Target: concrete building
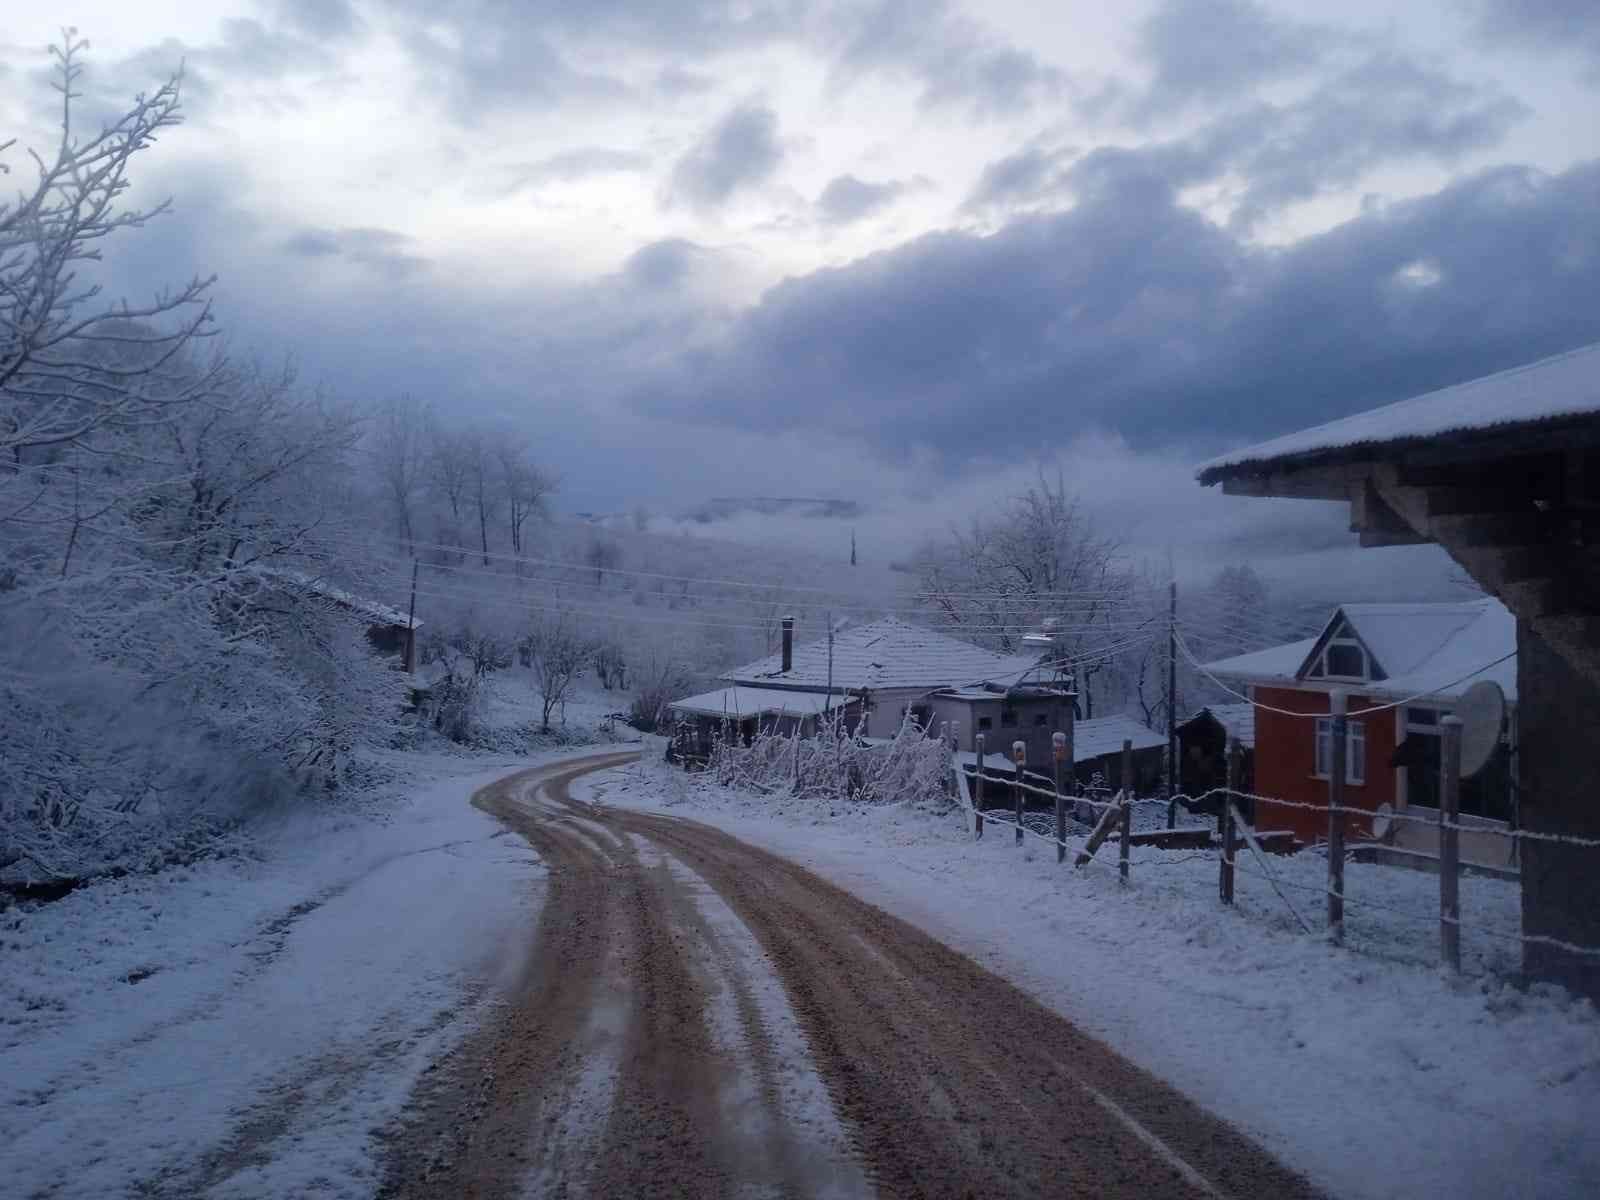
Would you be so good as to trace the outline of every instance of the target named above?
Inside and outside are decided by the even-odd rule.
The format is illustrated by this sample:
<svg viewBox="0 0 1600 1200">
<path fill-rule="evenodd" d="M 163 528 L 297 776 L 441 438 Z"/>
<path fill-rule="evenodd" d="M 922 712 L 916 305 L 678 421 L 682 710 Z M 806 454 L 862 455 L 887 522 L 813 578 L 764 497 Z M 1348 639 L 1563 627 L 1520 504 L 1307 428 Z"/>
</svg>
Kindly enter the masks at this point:
<svg viewBox="0 0 1600 1200">
<path fill-rule="evenodd" d="M 1516 619 L 1519 751 L 1517 769 L 1520 827 L 1537 836 L 1522 841 L 1521 856 L 1525 972 L 1600 997 L 1600 957 L 1566 947 L 1600 947 L 1600 851 L 1583 842 L 1600 839 L 1600 807 L 1594 792 L 1600 773 L 1600 467 L 1600 348 L 1597 344 L 1236 451 L 1200 467 L 1199 480 L 1233 494 L 1341 501 L 1349 505 L 1351 526 L 1366 547 L 1435 542 Z"/>
</svg>

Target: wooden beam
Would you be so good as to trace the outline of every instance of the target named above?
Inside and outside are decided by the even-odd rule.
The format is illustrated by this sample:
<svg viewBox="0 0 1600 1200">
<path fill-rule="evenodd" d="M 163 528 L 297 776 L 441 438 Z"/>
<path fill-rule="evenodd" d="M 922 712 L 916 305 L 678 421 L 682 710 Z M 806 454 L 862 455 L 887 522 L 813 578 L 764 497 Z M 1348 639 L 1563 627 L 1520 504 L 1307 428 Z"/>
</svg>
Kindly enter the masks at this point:
<svg viewBox="0 0 1600 1200">
<path fill-rule="evenodd" d="M 1360 544 L 1364 547 L 1423 544 L 1430 540 L 1409 525 L 1384 499 L 1370 478 L 1352 488 L 1350 499 L 1350 530 L 1361 535 Z"/>
<path fill-rule="evenodd" d="M 1224 493 L 1232 495 L 1323 500 L 1345 500 L 1349 498 L 1351 483 L 1365 476 L 1365 467 L 1323 467 L 1280 470 L 1228 477 L 1221 482 Z"/>
</svg>

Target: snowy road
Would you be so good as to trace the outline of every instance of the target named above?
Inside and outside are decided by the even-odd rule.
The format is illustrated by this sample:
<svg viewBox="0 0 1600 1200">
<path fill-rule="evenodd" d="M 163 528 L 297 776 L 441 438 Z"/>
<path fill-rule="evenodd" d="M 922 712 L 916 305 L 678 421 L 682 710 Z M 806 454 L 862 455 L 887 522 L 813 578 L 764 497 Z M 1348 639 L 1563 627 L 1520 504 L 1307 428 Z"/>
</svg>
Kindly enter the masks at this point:
<svg viewBox="0 0 1600 1200">
<path fill-rule="evenodd" d="M 1312 1189 L 1250 1141 L 1004 981 L 934 939 L 787 861 L 696 822 L 576 803 L 567 789 L 574 777 L 618 762 L 612 755 L 522 772 L 481 791 L 476 801 L 527 838 L 550 868 L 548 892 L 529 940 L 527 964 L 507 1003 L 419 1083 L 383 1167 L 381 1194 L 392 1196 L 1042 1196 L 1305 1196 Z"/>
</svg>

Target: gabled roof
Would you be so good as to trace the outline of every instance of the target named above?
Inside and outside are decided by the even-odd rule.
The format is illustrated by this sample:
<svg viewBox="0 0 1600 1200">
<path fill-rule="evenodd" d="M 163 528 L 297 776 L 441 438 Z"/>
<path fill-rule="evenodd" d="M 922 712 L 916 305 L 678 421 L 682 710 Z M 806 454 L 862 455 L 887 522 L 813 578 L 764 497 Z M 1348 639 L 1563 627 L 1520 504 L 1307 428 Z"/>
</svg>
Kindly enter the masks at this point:
<svg viewBox="0 0 1600 1200">
<path fill-rule="evenodd" d="M 940 633 L 890 617 L 865 625 L 847 628 L 834 634 L 832 654 L 832 685 L 836 690 L 942 688 L 989 681 L 1012 683 L 1037 665 L 1038 655 L 1010 656 L 997 654 Z M 791 670 L 783 672 L 781 652 L 723 674 L 727 681 L 756 686 L 770 685 L 821 690 L 829 684 L 829 650 L 827 636 L 794 647 Z"/>
<path fill-rule="evenodd" d="M 1385 673 L 1385 679 L 1344 685 L 1365 694 L 1395 698 L 1418 696 L 1453 700 L 1481 679 L 1498 682 L 1509 701 L 1516 701 L 1516 618 L 1497 600 L 1487 598 L 1468 602 L 1343 605 L 1334 612 L 1320 636 L 1207 664 L 1207 670 L 1224 679 L 1257 684 L 1292 684 L 1304 681 L 1318 651 L 1341 620 L 1345 621 Z"/>
<path fill-rule="evenodd" d="M 1209 485 L 1227 477 L 1275 468 L 1300 467 L 1356 458 L 1380 446 L 1387 449 L 1446 435 L 1483 435 L 1519 427 L 1600 417 L 1600 342 L 1231 452 L 1201 465 L 1196 471 L 1200 482 Z"/>
<path fill-rule="evenodd" d="M 1132 741 L 1134 751 L 1166 747 L 1167 737 L 1132 718 L 1120 715 L 1076 721 L 1073 730 L 1073 756 L 1075 763 L 1121 752 L 1124 740 Z"/>
<path fill-rule="evenodd" d="M 739 718 L 771 714 L 803 717 L 821 714 L 829 710 L 831 697 L 817 693 L 738 686 L 733 686 L 671 702 L 669 707 L 674 710 L 693 714 Z M 839 708 L 850 702 L 852 698 L 838 692 L 831 699 L 831 707 Z"/>
<path fill-rule="evenodd" d="M 259 565 L 250 568 L 256 575 L 290 585 L 330 601 L 348 610 L 364 615 L 380 625 L 419 628 L 423 625 L 423 621 L 410 619 L 406 613 L 338 587 L 323 577 L 311 575 L 291 568 Z"/>
</svg>

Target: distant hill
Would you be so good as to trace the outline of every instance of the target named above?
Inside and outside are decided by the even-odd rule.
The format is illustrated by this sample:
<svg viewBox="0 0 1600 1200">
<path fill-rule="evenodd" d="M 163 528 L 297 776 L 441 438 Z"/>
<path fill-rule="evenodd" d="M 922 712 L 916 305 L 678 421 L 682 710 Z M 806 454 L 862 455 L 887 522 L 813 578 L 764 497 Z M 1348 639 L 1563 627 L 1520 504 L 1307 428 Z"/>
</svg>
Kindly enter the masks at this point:
<svg viewBox="0 0 1600 1200">
<path fill-rule="evenodd" d="M 683 513 L 680 519 L 705 524 L 727 520 L 741 515 L 786 516 L 829 519 L 856 519 L 865 511 L 857 501 L 819 498 L 787 497 L 720 497 L 711 499 L 700 505 Z"/>
</svg>

